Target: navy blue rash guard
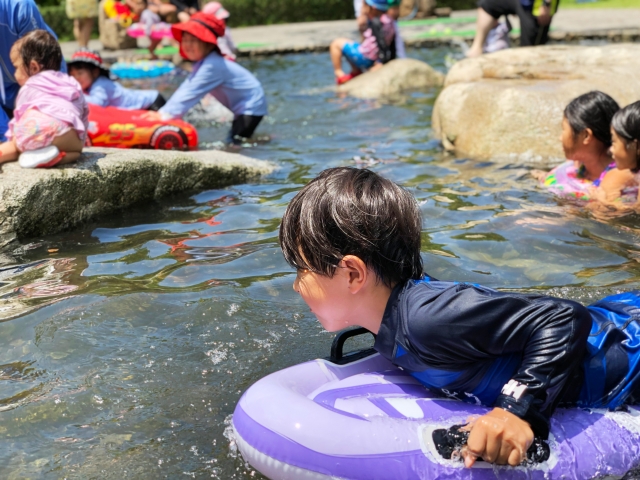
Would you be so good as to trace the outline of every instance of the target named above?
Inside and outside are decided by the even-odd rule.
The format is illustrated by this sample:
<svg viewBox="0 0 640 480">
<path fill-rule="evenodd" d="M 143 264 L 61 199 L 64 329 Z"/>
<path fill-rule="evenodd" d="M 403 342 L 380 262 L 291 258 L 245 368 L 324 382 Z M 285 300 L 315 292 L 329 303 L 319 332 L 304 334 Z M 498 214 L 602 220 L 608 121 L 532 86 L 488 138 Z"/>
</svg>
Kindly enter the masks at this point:
<svg viewBox="0 0 640 480">
<path fill-rule="evenodd" d="M 467 402 L 504 408 L 528 422 L 536 435 L 547 438 L 549 430 L 549 419 L 559 404 L 615 408 L 628 401 L 640 379 L 640 297 L 637 293 L 622 294 L 604 299 L 588 308 L 572 301 L 545 296 L 501 292 L 477 285 L 437 281 L 427 277 L 419 281 L 411 281 L 395 287 L 387 304 L 375 345 L 377 351 L 396 365 L 408 371 L 424 385 L 447 396 Z M 502 394 L 503 387 L 512 380 L 527 388 L 520 395 Z"/>
</svg>

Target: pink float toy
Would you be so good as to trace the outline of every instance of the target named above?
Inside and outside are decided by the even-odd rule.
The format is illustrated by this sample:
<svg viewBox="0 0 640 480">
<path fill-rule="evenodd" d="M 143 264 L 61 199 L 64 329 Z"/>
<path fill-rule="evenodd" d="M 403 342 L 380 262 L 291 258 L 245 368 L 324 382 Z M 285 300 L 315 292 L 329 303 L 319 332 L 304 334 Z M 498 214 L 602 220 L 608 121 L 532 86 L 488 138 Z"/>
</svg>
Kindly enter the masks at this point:
<svg viewBox="0 0 640 480">
<path fill-rule="evenodd" d="M 160 40 L 164 38 L 173 38 L 171 31 L 171 25 L 164 22 L 158 23 L 151 25 L 148 30 L 146 25 L 140 22 L 131 25 L 127 30 L 128 35 L 134 38 L 144 37 L 147 36 L 154 40 Z"/>
</svg>

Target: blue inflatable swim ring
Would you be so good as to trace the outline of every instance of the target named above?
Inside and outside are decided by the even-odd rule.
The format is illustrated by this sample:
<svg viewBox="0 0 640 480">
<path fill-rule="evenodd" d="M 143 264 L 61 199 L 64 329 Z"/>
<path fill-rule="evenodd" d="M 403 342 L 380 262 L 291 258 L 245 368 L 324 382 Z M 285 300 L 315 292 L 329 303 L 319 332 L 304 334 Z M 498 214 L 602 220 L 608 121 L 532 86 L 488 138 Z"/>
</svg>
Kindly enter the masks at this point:
<svg viewBox="0 0 640 480">
<path fill-rule="evenodd" d="M 111 73 L 122 79 L 133 79 L 157 77 L 171 72 L 175 69 L 175 65 L 171 62 L 163 60 L 152 61 L 148 60 L 139 60 L 141 61 L 129 62 L 118 62 L 112 65 L 110 69 Z"/>
</svg>

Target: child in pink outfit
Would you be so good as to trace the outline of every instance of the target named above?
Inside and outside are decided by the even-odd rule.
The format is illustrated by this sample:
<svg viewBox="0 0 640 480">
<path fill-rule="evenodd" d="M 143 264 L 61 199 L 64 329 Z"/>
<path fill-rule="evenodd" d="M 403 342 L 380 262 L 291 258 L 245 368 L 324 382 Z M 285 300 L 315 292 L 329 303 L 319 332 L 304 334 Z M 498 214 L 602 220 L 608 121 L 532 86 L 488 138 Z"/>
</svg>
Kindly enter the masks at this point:
<svg viewBox="0 0 640 480">
<path fill-rule="evenodd" d="M 79 157 L 86 140 L 89 110 L 82 91 L 76 80 L 59 71 L 62 63 L 62 55 L 60 46 L 55 38 L 45 30 L 34 30 L 14 44 L 10 53 L 12 62 L 16 69 L 15 78 L 21 88 L 17 96 L 14 117 L 9 123 L 9 129 L 6 133 L 7 142 L 0 144 L 0 163 L 19 159 L 20 165 L 26 168 L 47 167 L 74 161 Z"/>
<path fill-rule="evenodd" d="M 224 35 L 218 38 L 217 44 L 223 57 L 229 60 L 235 61 L 237 57 L 236 53 L 237 49 L 235 44 L 232 38 L 230 29 L 226 24 L 230 14 L 219 2 L 215 1 L 206 4 L 202 9 L 203 13 L 214 15 L 217 18 L 225 21 L 225 31 Z"/>
</svg>

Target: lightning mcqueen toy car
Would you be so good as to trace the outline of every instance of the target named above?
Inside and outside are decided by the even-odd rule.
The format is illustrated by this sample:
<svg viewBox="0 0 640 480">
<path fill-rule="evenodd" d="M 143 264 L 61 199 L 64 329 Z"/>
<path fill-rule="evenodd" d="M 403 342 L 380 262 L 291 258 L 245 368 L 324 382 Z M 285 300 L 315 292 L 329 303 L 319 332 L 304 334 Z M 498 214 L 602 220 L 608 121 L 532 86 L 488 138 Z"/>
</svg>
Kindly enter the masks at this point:
<svg viewBox="0 0 640 480">
<path fill-rule="evenodd" d="M 94 105 L 90 105 L 88 137 L 92 146 L 98 146 L 118 148 L 135 148 L 173 150 L 197 150 L 198 140 L 197 130 L 189 123 L 176 119 L 164 121 L 143 119 L 142 115 L 149 112 L 141 110 L 124 110 L 113 107 L 101 107 Z"/>
</svg>

